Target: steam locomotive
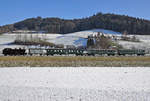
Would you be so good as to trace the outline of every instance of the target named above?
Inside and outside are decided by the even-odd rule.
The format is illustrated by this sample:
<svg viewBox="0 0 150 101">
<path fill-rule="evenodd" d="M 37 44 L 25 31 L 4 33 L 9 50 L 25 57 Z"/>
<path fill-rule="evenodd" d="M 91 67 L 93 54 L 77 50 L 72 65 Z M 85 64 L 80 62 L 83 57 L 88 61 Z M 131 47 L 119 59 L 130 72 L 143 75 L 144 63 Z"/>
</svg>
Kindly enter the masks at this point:
<svg viewBox="0 0 150 101">
<path fill-rule="evenodd" d="M 5 48 L 4 50 L 3 48 L 2 54 L 5 56 L 9 55 L 10 56 L 23 55 L 27 55 L 26 50 L 27 49 L 23 49 L 19 48 L 19 49 L 14 48 L 16 49 L 9 48 Z"/>
</svg>

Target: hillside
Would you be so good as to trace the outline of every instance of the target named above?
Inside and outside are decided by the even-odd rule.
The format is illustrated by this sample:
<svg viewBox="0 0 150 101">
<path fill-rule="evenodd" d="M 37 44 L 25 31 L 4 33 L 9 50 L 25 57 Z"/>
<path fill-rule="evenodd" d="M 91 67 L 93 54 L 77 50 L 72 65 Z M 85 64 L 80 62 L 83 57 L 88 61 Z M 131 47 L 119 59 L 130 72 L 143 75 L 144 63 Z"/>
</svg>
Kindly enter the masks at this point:
<svg viewBox="0 0 150 101">
<path fill-rule="evenodd" d="M 31 34 L 22 34 L 21 38 L 24 40 L 28 38 L 29 38 L 30 41 L 31 35 L 33 39 L 34 38 L 39 39 L 37 38 L 43 39 L 41 38 L 46 39 L 46 41 L 51 43 L 58 44 L 62 44 L 66 46 L 67 45 L 73 45 L 77 47 L 80 46 L 86 46 L 87 42 L 87 39 L 85 39 L 89 36 L 98 34 L 96 33 L 98 32 L 102 32 L 110 36 L 113 35 L 117 37 L 119 39 L 121 35 L 121 33 L 115 32 L 110 30 L 98 29 L 92 29 L 94 30 L 89 30 L 81 31 L 73 33 L 65 34 Z M 119 40 L 116 42 L 121 45 L 126 49 L 134 49 L 132 48 L 139 49 L 144 49 L 149 51 L 150 49 L 150 35 L 134 35 L 135 37 L 141 41 L 139 42 L 135 42 Z M 0 35 L 0 52 L 1 54 L 1 50 L 7 47 L 14 48 L 25 47 L 23 46 L 12 44 L 20 35 L 15 33 L 11 34 L 12 33 L 8 33 L 6 34 Z M 133 35 L 128 35 L 128 37 L 132 37 Z"/>
<path fill-rule="evenodd" d="M 59 33 L 63 34 L 75 32 L 86 30 L 94 29 L 99 28 L 103 29 L 112 30 L 118 32 L 122 32 L 127 31 L 129 35 L 130 34 L 149 35 L 150 29 L 150 21 L 142 19 L 130 17 L 129 16 L 112 14 L 108 14 L 96 13 L 98 14 L 85 18 L 79 19 L 75 19 L 69 20 L 57 18 L 42 18 L 40 17 L 27 19 L 23 21 L 18 22 L 11 25 L 1 26 L 0 29 L 0 33 L 8 32 L 8 31 L 24 29 L 31 30 L 42 30 L 46 31 L 50 33 Z"/>
</svg>

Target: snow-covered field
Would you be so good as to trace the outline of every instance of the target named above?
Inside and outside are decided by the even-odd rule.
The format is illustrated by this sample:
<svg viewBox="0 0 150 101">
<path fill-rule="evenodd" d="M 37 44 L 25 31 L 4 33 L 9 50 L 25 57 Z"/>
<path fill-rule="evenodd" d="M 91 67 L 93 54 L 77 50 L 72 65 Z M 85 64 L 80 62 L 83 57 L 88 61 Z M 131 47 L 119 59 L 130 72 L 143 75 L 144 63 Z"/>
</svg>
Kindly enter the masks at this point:
<svg viewBox="0 0 150 101">
<path fill-rule="evenodd" d="M 92 67 L 87 67 L 75 68 L 69 67 L 65 68 L 25 68 L 21 67 L 23 68 L 0 68 L 0 101 L 150 101 L 150 68 L 140 67 L 136 68 L 126 67 L 122 68 L 116 67 L 108 68 L 98 67 L 100 68 Z"/>
<path fill-rule="evenodd" d="M 117 42 L 126 48 L 129 49 L 133 48 L 140 49 L 146 49 L 150 50 L 150 35 L 135 35 L 138 40 L 139 38 L 140 42 L 134 42 L 122 41 Z M 133 35 L 129 35 L 127 36 L 131 36 Z"/>
<path fill-rule="evenodd" d="M 1 35 L 0 36 L 0 44 L 7 44 L 13 42 L 15 41 L 13 40 L 17 39 L 15 38 L 21 35 L 18 34 L 14 34 L 16 33 L 12 34 L 8 33 L 10 34 L 6 33 Z M 51 39 L 55 39 L 57 37 L 62 36 L 59 34 L 31 34 L 33 35 L 29 34 L 21 34 L 22 39 L 23 38 L 26 37 L 30 39 L 32 37 L 30 36 L 35 37 L 45 38 L 50 40 Z"/>
</svg>

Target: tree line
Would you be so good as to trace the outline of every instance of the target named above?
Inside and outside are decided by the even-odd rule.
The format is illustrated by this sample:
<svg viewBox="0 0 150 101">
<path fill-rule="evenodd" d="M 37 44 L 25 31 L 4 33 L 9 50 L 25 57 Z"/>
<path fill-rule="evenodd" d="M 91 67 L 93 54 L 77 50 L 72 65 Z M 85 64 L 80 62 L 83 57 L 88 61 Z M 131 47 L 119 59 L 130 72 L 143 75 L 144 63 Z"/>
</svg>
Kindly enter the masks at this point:
<svg viewBox="0 0 150 101">
<path fill-rule="evenodd" d="M 1 26 L 0 29 L 0 33 L 15 30 L 28 30 L 45 31 L 49 33 L 58 33 L 63 34 L 80 31 L 94 29 L 99 28 L 111 30 L 119 32 L 127 31 L 129 35 L 130 34 L 131 34 L 150 35 L 150 21 L 148 20 L 137 18 L 127 16 L 123 15 L 110 14 L 110 13 L 105 14 L 101 13 L 98 13 L 92 16 L 80 19 L 75 19 L 69 20 L 57 18 L 42 18 L 40 17 L 27 19 L 23 21 L 15 23 L 11 25 Z"/>
<path fill-rule="evenodd" d="M 87 49 L 122 49 L 123 47 L 117 43 L 117 42 L 112 40 L 112 37 L 108 36 L 105 36 L 102 32 L 101 35 L 98 31 L 98 34 L 94 36 L 90 37 L 92 36 L 88 36 L 87 45 Z"/>
</svg>

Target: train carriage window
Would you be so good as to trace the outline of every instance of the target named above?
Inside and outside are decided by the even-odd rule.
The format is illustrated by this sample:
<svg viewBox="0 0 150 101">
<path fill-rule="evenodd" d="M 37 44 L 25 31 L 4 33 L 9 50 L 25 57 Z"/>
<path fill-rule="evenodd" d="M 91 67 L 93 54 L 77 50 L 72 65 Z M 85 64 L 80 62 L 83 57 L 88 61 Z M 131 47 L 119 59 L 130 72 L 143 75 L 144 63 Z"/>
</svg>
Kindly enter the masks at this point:
<svg viewBox="0 0 150 101">
<path fill-rule="evenodd" d="M 65 51 L 64 49 L 64 52 L 68 52 L 70 51 L 66 49 Z"/>
</svg>

